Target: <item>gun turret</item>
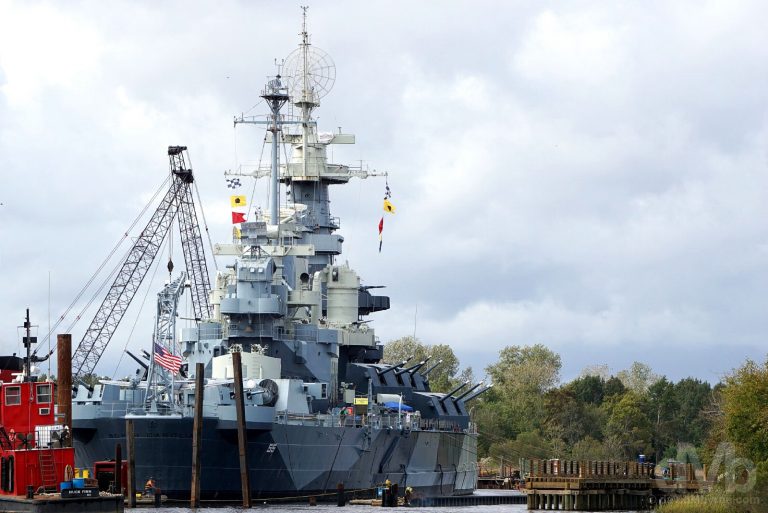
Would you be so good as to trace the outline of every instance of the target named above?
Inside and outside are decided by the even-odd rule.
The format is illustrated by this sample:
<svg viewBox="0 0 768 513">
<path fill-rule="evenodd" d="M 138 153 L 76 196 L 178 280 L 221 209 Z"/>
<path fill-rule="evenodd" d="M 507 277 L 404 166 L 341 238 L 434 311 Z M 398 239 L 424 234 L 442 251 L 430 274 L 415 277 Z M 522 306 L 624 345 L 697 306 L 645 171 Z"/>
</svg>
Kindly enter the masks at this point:
<svg viewBox="0 0 768 513">
<path fill-rule="evenodd" d="M 471 382 L 469 381 L 465 381 L 465 382 L 456 387 L 445 395 L 445 396 L 440 399 L 440 402 L 444 402 L 447 398 L 451 397 L 453 394 L 469 384 Z"/>
<path fill-rule="evenodd" d="M 479 387 L 483 385 L 484 381 L 483 383 L 482 381 L 478 383 L 469 388 L 460 395 L 452 399 L 456 402 L 460 400 L 471 393 L 474 390 Z"/>
</svg>

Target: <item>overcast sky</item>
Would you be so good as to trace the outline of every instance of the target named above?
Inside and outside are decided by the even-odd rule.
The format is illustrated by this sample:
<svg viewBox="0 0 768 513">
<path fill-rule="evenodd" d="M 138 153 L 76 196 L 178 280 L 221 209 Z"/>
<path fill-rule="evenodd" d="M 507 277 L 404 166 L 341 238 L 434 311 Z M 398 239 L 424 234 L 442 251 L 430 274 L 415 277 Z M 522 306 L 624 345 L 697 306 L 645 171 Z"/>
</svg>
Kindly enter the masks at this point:
<svg viewBox="0 0 768 513">
<path fill-rule="evenodd" d="M 563 378 L 572 379 L 587 364 L 607 364 L 616 372 L 639 360 L 674 379 L 690 375 L 714 382 L 745 359 L 765 360 L 768 325 L 768 35 L 764 2 L 449 2 L 344 2 L 310 2 L 309 25 L 313 44 L 329 53 L 337 65 L 337 81 L 317 112 L 321 129 L 356 133 L 357 145 L 334 149 L 334 160 L 387 171 L 397 214 L 386 218 L 383 252 L 376 252 L 384 182 L 377 177 L 333 189 L 333 214 L 341 217 L 346 259 L 368 285 L 387 285 L 393 309 L 375 315 L 375 327 L 383 342 L 415 332 L 423 342 L 451 344 L 463 365 L 472 365 L 478 378 L 504 345 L 542 343 L 563 356 Z M 0 2 L 0 350 L 17 351 L 24 308 L 29 307 L 42 335 L 70 303 L 160 185 L 167 172 L 167 145 L 188 145 L 213 241 L 226 241 L 231 228 L 229 202 L 222 171 L 260 161 L 263 133 L 252 127 L 233 129 L 234 114 L 264 114 L 258 95 L 276 60 L 285 57 L 299 44 L 300 5 L 283 2 L 14 2 Z M 121 376 L 133 372 L 129 361 L 116 365 L 123 347 L 149 347 L 155 294 L 166 276 L 163 261 L 151 287 L 141 291 L 97 370 L 102 374 Z M 72 331 L 76 345 L 90 321 L 87 313 Z M 90 291 L 71 310 L 78 313 L 94 292 Z M 254 202 L 266 204 L 259 187 Z"/>
</svg>

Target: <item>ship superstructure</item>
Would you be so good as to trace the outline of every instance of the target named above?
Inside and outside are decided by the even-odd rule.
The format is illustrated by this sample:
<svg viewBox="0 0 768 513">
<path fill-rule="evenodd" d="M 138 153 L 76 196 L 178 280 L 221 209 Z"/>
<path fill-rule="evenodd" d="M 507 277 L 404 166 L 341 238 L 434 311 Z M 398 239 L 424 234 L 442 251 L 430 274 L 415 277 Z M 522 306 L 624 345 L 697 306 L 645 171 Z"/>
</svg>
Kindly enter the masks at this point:
<svg viewBox="0 0 768 513">
<path fill-rule="evenodd" d="M 381 363 L 383 350 L 366 316 L 389 308 L 389 297 L 372 294 L 348 263 L 339 263 L 343 240 L 330 209 L 329 187 L 376 174 L 367 170 L 328 162 L 328 146 L 354 143 L 354 135 L 319 133 L 312 114 L 332 82 L 331 58 L 310 44 L 305 19 L 300 47 L 286 59 L 282 74 L 269 81 L 261 94 L 271 112 L 266 122 L 242 117 L 235 122 L 263 124 L 272 150 L 271 166 L 246 174 L 271 180 L 269 212 L 254 211 L 240 226 L 233 241 L 213 247 L 218 258 L 232 261 L 216 275 L 208 297 L 193 297 L 198 322 L 174 340 L 177 301 L 189 280 L 191 290 L 207 290 L 196 282 L 205 279 L 199 264 L 168 283 L 158 296 L 157 322 L 148 363 L 132 381 L 103 381 L 93 386 L 78 385 L 73 401 L 73 432 L 79 465 L 85 466 L 114 455 L 116 443 L 125 443 L 125 418 L 134 419 L 137 479 L 153 477 L 168 497 L 189 498 L 190 458 L 196 363 L 205 367 L 201 492 L 204 499 L 238 497 L 240 485 L 232 352 L 241 351 L 248 445 L 249 477 L 253 497 L 286 497 L 333 491 L 342 482 L 347 490 L 372 488 L 388 479 L 426 495 L 471 494 L 476 484 L 476 436 L 465 403 L 486 389 L 477 385 L 459 393 L 466 383 L 448 394 L 431 392 L 429 385 L 431 366 L 424 362 Z M 289 102 L 299 114 L 295 119 L 284 115 L 281 111 Z M 280 206 L 279 183 L 288 191 L 289 201 Z M 289 160 L 279 163 L 282 145 L 289 147 Z M 177 374 L 173 358 L 183 358 L 183 366 Z M 173 184 L 180 180 L 172 158 Z M 172 146 L 168 153 L 184 151 Z"/>
</svg>

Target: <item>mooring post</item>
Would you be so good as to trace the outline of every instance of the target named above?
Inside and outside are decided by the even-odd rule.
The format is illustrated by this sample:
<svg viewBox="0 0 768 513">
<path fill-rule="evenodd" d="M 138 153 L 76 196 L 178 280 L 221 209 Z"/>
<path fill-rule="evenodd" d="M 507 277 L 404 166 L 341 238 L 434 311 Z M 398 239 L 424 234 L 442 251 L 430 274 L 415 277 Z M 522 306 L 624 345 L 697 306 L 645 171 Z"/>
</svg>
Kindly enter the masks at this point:
<svg viewBox="0 0 768 513">
<path fill-rule="evenodd" d="M 136 508 L 136 486 L 135 463 L 135 453 L 134 430 L 133 419 L 126 419 L 126 440 L 128 463 L 127 487 L 128 503 L 129 508 Z"/>
<path fill-rule="evenodd" d="M 121 444 L 117 443 L 115 450 L 115 458 L 113 494 L 114 493 L 122 494 L 122 449 Z"/>
<path fill-rule="evenodd" d="M 245 424 L 245 418 L 243 385 L 241 355 L 240 351 L 231 351 L 234 374 L 235 406 L 237 417 L 237 424 L 240 466 L 242 495 L 243 506 L 247 508 L 250 507 L 250 490 L 247 460 L 247 434 Z"/>
<path fill-rule="evenodd" d="M 57 386 L 58 384 L 57 395 L 58 414 L 62 420 L 63 425 L 71 429 L 72 425 L 72 416 L 71 411 L 72 395 L 73 391 L 72 386 L 71 343 L 71 334 L 57 334 L 57 359 L 58 369 Z"/>
<path fill-rule="evenodd" d="M 204 394 L 204 364 L 198 361 L 195 368 L 195 398 L 193 428 L 192 451 L 192 475 L 190 505 L 191 509 L 200 507 L 200 485 L 201 463 L 201 455 L 200 448 L 202 437 L 203 404 Z"/>
</svg>

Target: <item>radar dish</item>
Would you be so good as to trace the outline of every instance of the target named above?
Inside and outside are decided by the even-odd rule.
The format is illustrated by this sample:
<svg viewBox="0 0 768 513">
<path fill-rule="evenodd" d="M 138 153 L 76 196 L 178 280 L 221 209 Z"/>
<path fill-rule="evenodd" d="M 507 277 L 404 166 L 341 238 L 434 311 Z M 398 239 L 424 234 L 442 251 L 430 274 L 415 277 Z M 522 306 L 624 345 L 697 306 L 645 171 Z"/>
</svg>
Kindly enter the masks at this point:
<svg viewBox="0 0 768 513">
<path fill-rule="evenodd" d="M 314 46 L 302 45 L 286 57 L 283 66 L 283 72 L 290 95 L 295 103 L 303 100 L 304 78 L 306 74 L 307 85 L 307 101 L 314 103 L 326 95 L 333 87 L 336 76 L 335 64 L 329 55 L 324 51 Z M 304 54 L 306 49 L 306 71 Z"/>
</svg>

